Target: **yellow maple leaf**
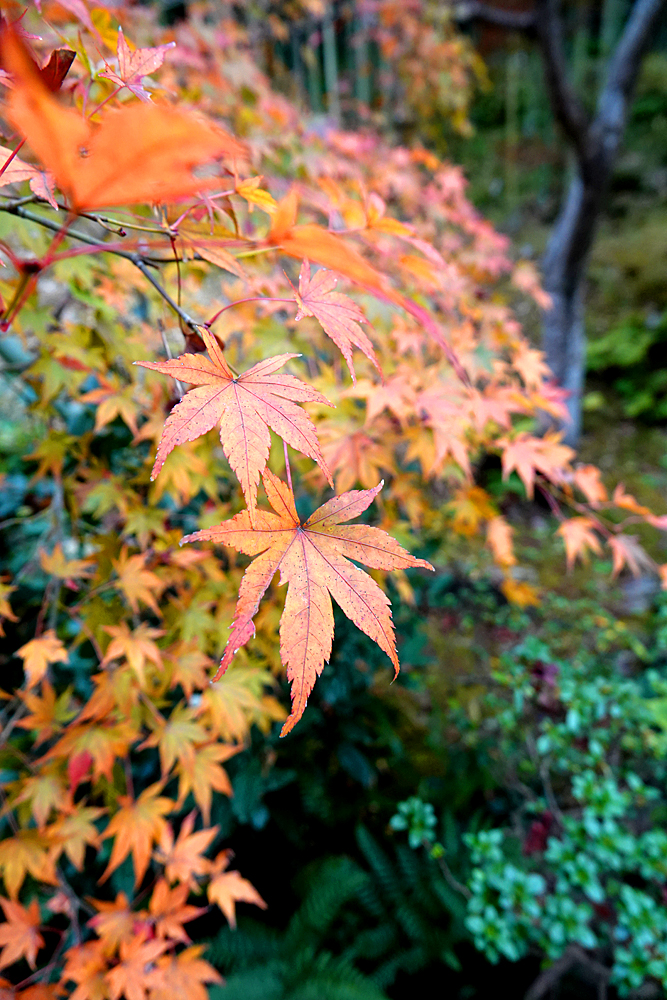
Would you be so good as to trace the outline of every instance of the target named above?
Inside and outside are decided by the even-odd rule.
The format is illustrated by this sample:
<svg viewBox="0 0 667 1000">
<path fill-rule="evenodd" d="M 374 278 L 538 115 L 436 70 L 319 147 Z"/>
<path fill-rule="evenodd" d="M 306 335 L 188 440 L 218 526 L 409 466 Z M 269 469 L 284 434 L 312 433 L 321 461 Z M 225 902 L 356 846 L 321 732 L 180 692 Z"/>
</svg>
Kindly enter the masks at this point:
<svg viewBox="0 0 667 1000">
<path fill-rule="evenodd" d="M 57 637 L 54 630 L 49 629 L 43 635 L 28 642 L 17 651 L 16 655 L 23 659 L 23 664 L 26 675 L 26 687 L 29 689 L 35 686 L 46 674 L 49 664 L 57 662 L 65 663 L 69 662 L 68 654 L 61 641 Z"/>
<path fill-rule="evenodd" d="M 118 586 L 127 600 L 134 614 L 138 614 L 140 602 L 148 606 L 160 618 L 161 613 L 155 599 L 155 594 L 161 594 L 164 589 L 164 584 L 157 575 L 145 568 L 147 554 L 141 553 L 129 556 L 125 547 L 117 560 L 113 560 L 113 565 L 118 577 Z"/>
<path fill-rule="evenodd" d="M 233 929 L 236 925 L 235 907 L 237 902 L 247 902 L 266 910 L 266 903 L 248 880 L 242 877 L 238 871 L 225 871 L 231 859 L 231 852 L 224 851 L 215 859 L 214 868 L 215 876 L 209 884 L 207 891 L 209 901 L 218 905 Z"/>
<path fill-rule="evenodd" d="M 213 789 L 229 796 L 232 796 L 232 787 L 226 772 L 220 764 L 239 752 L 240 746 L 212 743 L 198 749 L 191 762 L 182 762 L 179 767 L 179 803 L 183 802 L 190 790 L 201 810 L 205 823 L 208 825 Z"/>
</svg>

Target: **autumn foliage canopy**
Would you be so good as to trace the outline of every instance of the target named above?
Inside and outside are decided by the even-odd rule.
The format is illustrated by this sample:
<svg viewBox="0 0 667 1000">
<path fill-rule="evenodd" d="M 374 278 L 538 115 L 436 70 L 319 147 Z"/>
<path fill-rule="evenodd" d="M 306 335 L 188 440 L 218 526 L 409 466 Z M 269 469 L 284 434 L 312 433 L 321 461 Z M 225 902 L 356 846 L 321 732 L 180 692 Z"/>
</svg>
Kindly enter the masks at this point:
<svg viewBox="0 0 667 1000">
<path fill-rule="evenodd" d="M 3 995 L 42 1000 L 67 994 L 78 1000 L 200 1000 L 220 978 L 185 928 L 214 907 L 233 925 L 237 901 L 264 906 L 260 892 L 236 871 L 210 820 L 213 794 L 233 795 L 224 763 L 244 745 L 252 725 L 291 732 L 332 652 L 335 605 L 400 668 L 386 581 L 408 602 L 412 593 L 408 572 L 433 573 L 443 537 L 478 540 L 506 600 L 525 606 L 540 600 L 517 566 L 509 521 L 475 477 L 486 460 L 546 500 L 559 523 L 567 565 L 607 548 L 615 571 L 652 571 L 667 579 L 631 531 L 638 522 L 663 531 L 667 518 L 656 516 L 618 486 L 610 497 L 596 468 L 580 464 L 554 431 L 538 434 L 540 421 L 564 416 L 563 396 L 507 303 L 522 294 L 546 302 L 532 265 L 510 262 L 507 243 L 468 204 L 462 173 L 422 148 L 390 147 L 373 133 L 312 129 L 251 63 L 240 27 L 208 16 L 204 4 L 178 29 L 158 29 L 146 7 L 42 0 L 41 10 L 8 7 L 1 28 L 0 283 L 3 334 L 22 346 L 22 405 L 40 443 L 21 457 L 39 490 L 40 532 L 0 580 L 0 625 L 6 629 L 0 738 L 7 783 L 2 811 L 0 961 Z M 291 687 L 291 713 L 277 695 L 277 679 L 285 672 Z M 83 868 L 98 886 L 94 899 L 76 890 Z M 27 587 L 37 592 L 34 615 L 18 616 Z"/>
</svg>

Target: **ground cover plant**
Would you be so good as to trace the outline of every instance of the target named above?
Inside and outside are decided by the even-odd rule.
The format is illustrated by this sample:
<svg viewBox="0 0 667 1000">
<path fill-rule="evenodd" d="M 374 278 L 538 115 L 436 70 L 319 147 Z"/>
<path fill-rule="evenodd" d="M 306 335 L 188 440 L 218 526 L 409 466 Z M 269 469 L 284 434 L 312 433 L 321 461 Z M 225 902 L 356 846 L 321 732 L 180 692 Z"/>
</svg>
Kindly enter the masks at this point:
<svg viewBox="0 0 667 1000">
<path fill-rule="evenodd" d="M 44 2 L 36 8 L 5 7 L 0 36 L 3 147 L 0 177 L 2 416 L 2 741 L 2 989 L 35 1000 L 68 991 L 78 1000 L 201 997 L 221 978 L 196 941 L 198 922 L 218 913 L 234 927 L 236 903 L 265 906 L 261 891 L 235 869 L 214 816 L 219 798 L 233 795 L 228 771 L 256 728 L 291 733 L 333 648 L 334 602 L 366 642 L 374 641 L 396 673 L 399 662 L 387 590 L 391 585 L 408 604 L 451 538 L 478 538 L 504 599 L 520 607 L 538 603 L 540 594 L 520 576 L 509 523 L 486 483 L 490 467 L 530 498 L 538 491 L 557 518 L 568 565 L 604 547 L 615 569 L 667 575 L 636 534 L 667 525 L 620 486 L 609 496 L 595 467 L 579 464 L 557 435 L 534 434 L 538 413 L 563 416 L 563 397 L 497 288 L 501 277 L 546 304 L 533 268 L 510 263 L 507 244 L 470 206 L 461 172 L 421 147 L 391 147 L 371 132 L 310 131 L 292 106 L 274 94 L 249 57 L 243 31 L 223 8 L 196 7 L 178 28 L 160 29 L 149 7 Z M 283 672 L 291 685 L 291 713 L 276 695 Z"/>
</svg>

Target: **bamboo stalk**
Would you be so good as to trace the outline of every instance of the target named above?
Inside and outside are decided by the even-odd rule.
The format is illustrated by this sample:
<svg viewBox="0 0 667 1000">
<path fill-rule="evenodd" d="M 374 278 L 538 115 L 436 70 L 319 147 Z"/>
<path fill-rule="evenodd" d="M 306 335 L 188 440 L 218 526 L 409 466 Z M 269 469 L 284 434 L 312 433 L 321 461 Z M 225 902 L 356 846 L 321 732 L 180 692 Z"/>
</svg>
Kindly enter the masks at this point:
<svg viewBox="0 0 667 1000">
<path fill-rule="evenodd" d="M 323 22 L 322 35 L 325 84 L 327 95 L 327 104 L 329 116 L 333 119 L 336 124 L 340 123 L 341 116 L 338 77 L 338 65 L 336 47 L 336 39 L 331 7 L 327 7 Z"/>
<path fill-rule="evenodd" d="M 506 117 L 505 140 L 505 190 L 507 209 L 512 212 L 516 207 L 519 193 L 517 161 L 519 138 L 519 92 L 522 57 L 523 53 L 517 50 L 508 55 L 506 66 L 505 109 Z"/>
</svg>

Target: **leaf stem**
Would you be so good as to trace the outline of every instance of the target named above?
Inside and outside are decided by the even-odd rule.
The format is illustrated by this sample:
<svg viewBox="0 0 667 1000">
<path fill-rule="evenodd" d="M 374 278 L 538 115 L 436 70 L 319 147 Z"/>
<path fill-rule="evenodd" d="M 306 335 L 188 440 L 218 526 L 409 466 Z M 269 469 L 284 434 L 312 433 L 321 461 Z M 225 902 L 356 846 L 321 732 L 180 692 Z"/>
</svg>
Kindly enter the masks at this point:
<svg viewBox="0 0 667 1000">
<path fill-rule="evenodd" d="M 295 300 L 292 299 L 262 296 L 254 296 L 234 301 L 221 308 L 210 320 L 203 324 L 206 328 L 210 328 L 213 323 L 225 312 L 235 306 L 246 303 L 255 302 L 271 302 L 290 303 L 295 304 Z"/>
<path fill-rule="evenodd" d="M 289 459 L 287 442 L 283 439 L 284 456 L 285 462 L 287 481 L 291 492 L 293 493 L 293 487 L 290 464 Z"/>
<path fill-rule="evenodd" d="M 27 140 L 24 137 L 17 146 L 11 153 L 0 169 L 0 176 L 2 176 Z"/>
</svg>

